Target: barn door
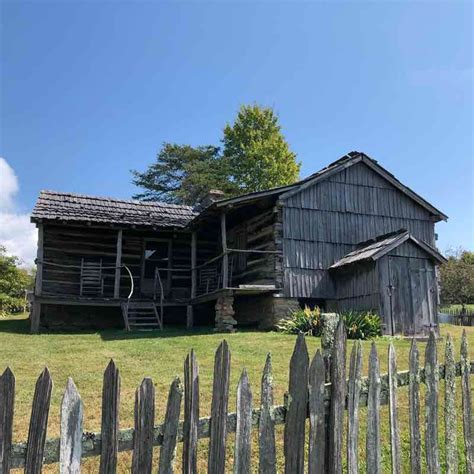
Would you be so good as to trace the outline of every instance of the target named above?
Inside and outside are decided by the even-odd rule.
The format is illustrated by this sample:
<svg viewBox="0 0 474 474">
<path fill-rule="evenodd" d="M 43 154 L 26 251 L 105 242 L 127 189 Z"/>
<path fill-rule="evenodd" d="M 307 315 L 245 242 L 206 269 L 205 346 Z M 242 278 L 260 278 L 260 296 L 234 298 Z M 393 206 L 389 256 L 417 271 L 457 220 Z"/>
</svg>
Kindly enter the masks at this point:
<svg viewBox="0 0 474 474">
<path fill-rule="evenodd" d="M 423 334 L 428 335 L 431 328 L 437 330 L 437 315 L 436 286 L 436 277 L 434 267 L 429 260 L 421 259 L 410 259 L 410 281 L 415 327 L 416 334 Z"/>
<path fill-rule="evenodd" d="M 389 257 L 389 285 L 392 334 L 417 335 L 429 333 L 430 328 L 435 327 L 437 322 L 436 311 L 436 281 L 434 268 L 429 260 L 417 258 Z"/>
<path fill-rule="evenodd" d="M 408 263 L 408 259 L 396 257 L 389 257 L 388 261 L 389 265 L 389 292 L 390 300 L 391 320 L 392 334 L 402 334 L 406 335 L 413 334 L 414 329 L 413 324 L 413 311 L 411 302 L 410 277 Z"/>
</svg>

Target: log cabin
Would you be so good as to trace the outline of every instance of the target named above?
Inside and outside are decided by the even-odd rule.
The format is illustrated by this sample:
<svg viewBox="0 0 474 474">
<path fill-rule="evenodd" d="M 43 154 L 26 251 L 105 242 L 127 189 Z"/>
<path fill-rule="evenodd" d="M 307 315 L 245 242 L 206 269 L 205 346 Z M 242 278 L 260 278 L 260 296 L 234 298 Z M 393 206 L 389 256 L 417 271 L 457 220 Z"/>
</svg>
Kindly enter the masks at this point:
<svg viewBox="0 0 474 474">
<path fill-rule="evenodd" d="M 399 181 L 376 161 L 363 153 L 351 152 L 311 176 L 294 184 L 226 199 L 220 191 L 212 191 L 197 208 L 154 202 L 129 201 L 42 190 L 30 219 L 38 227 L 37 276 L 30 320 L 32 333 L 42 328 L 87 326 L 92 327 L 121 326 L 128 330 L 162 329 L 163 324 L 214 325 L 217 331 L 233 331 L 240 326 L 253 325 L 269 330 L 302 305 L 318 305 L 326 311 L 373 311 L 380 315 L 384 334 L 423 335 L 438 327 L 437 311 L 438 299 L 437 266 L 446 260 L 435 248 L 435 223 L 448 217 Z"/>
</svg>

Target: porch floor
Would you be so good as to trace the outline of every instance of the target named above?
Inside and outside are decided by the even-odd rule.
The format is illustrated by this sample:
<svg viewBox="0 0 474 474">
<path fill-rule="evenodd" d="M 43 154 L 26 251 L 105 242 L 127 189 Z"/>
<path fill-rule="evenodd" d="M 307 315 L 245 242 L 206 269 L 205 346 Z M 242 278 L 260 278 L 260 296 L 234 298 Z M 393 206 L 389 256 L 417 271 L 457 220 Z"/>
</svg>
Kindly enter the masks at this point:
<svg viewBox="0 0 474 474">
<path fill-rule="evenodd" d="M 34 301 L 38 303 L 45 304 L 70 305 L 85 306 L 97 306 L 120 307 L 124 303 L 128 301 L 127 298 L 88 297 L 66 296 L 49 296 L 43 295 L 41 296 L 34 296 Z M 189 304 L 189 300 L 167 300 L 163 302 L 163 306 L 186 306 Z M 150 302 L 154 299 L 140 298 L 131 298 L 133 302 Z M 160 301 L 156 301 L 156 305 L 160 305 Z"/>
</svg>

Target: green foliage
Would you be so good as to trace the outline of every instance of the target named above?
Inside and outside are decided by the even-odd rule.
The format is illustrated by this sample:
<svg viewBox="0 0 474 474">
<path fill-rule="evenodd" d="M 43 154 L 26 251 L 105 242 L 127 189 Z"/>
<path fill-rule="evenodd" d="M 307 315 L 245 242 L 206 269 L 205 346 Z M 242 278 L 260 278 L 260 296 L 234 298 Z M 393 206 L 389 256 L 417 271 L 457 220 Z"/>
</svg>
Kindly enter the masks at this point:
<svg viewBox="0 0 474 474">
<path fill-rule="evenodd" d="M 25 290 L 33 288 L 34 282 L 34 277 L 33 273 L 19 267 L 19 258 L 7 255 L 5 247 L 0 245 L 0 315 L 22 311 L 24 307 L 24 298 Z"/>
<path fill-rule="evenodd" d="M 170 143 L 164 143 L 157 156 L 156 161 L 143 172 L 132 170 L 134 184 L 144 190 L 133 198 L 149 201 L 160 201 L 178 204 L 197 205 L 210 190 L 217 189 L 223 191 L 226 197 L 231 197 L 241 194 L 293 183 L 298 179 L 300 164 L 296 162 L 295 155 L 290 149 L 282 134 L 277 115 L 270 109 L 254 105 L 241 107 L 234 124 L 225 126 L 223 141 L 225 152 L 221 153 L 220 148 L 212 145 L 195 147 Z"/>
<path fill-rule="evenodd" d="M 465 251 L 461 249 L 455 251 L 451 251 L 447 262 L 440 266 L 440 270 L 441 300 L 443 304 L 454 304 L 458 303 L 464 305 L 474 302 L 474 252 Z"/>
<path fill-rule="evenodd" d="M 345 324 L 348 339 L 371 339 L 379 336 L 382 334 L 381 321 L 379 316 L 371 312 L 349 311 L 341 314 Z"/>
<path fill-rule="evenodd" d="M 273 109 L 264 107 L 255 104 L 241 107 L 234 123 L 225 125 L 223 138 L 224 156 L 230 160 L 230 167 L 233 180 L 242 193 L 264 190 L 270 188 L 294 183 L 299 177 L 300 164 L 296 160 L 296 155 L 290 149 L 281 131 L 277 116 Z"/>
<path fill-rule="evenodd" d="M 223 160 L 218 147 L 210 146 L 193 147 L 189 145 L 179 145 L 165 142 L 157 156 L 156 162 L 149 166 L 146 172 L 132 171 L 134 184 L 144 189 L 144 192 L 135 195 L 134 198 L 149 201 L 160 201 L 178 204 L 195 205 L 212 189 L 219 189 L 231 196 L 235 191 L 235 187 L 231 182 L 229 177 L 228 160 Z"/>
<path fill-rule="evenodd" d="M 321 324 L 320 309 L 316 307 L 312 309 L 305 305 L 305 308 L 292 312 L 291 317 L 288 319 L 284 320 L 277 326 L 279 330 L 289 334 L 298 334 L 301 332 L 306 335 L 317 336 L 321 336 Z"/>
<path fill-rule="evenodd" d="M 372 312 L 349 311 L 341 314 L 346 328 L 348 339 L 369 339 L 377 337 L 382 334 L 380 317 Z M 312 309 L 305 305 L 305 308 L 293 312 L 289 319 L 283 321 L 277 326 L 280 331 L 290 334 L 297 334 L 301 333 L 312 336 L 321 336 L 322 330 L 322 322 L 320 309 L 316 307 Z"/>
</svg>

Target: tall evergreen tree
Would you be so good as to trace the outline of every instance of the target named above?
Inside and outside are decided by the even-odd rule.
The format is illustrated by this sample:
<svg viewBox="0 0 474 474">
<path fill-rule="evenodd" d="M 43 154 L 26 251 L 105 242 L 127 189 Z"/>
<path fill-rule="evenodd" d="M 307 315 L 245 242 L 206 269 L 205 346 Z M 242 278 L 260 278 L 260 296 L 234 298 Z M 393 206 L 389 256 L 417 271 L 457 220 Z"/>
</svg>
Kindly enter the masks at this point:
<svg viewBox="0 0 474 474">
<path fill-rule="evenodd" d="M 272 109 L 254 104 L 241 107 L 233 124 L 227 124 L 224 130 L 223 143 L 224 147 L 223 156 L 229 160 L 229 167 L 232 178 L 241 193 L 257 191 L 293 183 L 299 178 L 300 163 L 296 162 L 296 155 L 290 149 L 282 133 L 277 114 Z"/>
<path fill-rule="evenodd" d="M 193 147 L 189 145 L 179 145 L 165 142 L 157 156 L 156 162 L 150 165 L 144 172 L 132 171 L 134 184 L 144 189 L 144 191 L 135 195 L 134 198 L 149 201 L 160 201 L 178 204 L 195 205 L 212 189 L 219 189 L 230 195 L 234 194 L 235 187 L 229 180 L 228 160 L 222 158 L 218 147 L 210 146 Z"/>
</svg>

